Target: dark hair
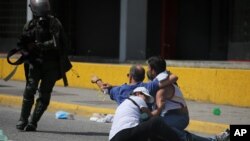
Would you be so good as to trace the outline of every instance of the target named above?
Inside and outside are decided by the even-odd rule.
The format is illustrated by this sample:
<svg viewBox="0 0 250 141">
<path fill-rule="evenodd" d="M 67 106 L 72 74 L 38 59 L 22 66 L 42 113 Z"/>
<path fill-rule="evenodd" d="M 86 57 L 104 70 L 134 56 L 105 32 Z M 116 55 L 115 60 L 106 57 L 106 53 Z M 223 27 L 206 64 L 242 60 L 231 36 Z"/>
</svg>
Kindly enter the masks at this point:
<svg viewBox="0 0 250 141">
<path fill-rule="evenodd" d="M 144 80 L 145 76 L 145 69 L 142 67 L 138 65 L 133 65 L 132 67 L 131 65 L 130 72 L 129 73 L 136 82 L 142 82 Z"/>
<path fill-rule="evenodd" d="M 152 56 L 154 57 L 150 57 L 147 62 L 150 67 L 154 70 L 156 70 L 154 71 L 158 74 L 166 70 L 166 63 L 164 59 L 158 56 Z"/>
</svg>

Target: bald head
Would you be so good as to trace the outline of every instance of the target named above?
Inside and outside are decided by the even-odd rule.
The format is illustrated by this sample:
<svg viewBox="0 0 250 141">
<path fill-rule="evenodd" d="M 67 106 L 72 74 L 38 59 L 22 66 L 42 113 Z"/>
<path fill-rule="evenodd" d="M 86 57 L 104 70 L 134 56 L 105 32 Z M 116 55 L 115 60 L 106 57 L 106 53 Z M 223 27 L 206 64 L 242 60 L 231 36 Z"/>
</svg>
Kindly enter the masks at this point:
<svg viewBox="0 0 250 141">
<path fill-rule="evenodd" d="M 145 76 L 145 69 L 141 66 L 143 65 L 133 65 L 132 67 L 131 65 L 130 71 L 131 72 L 129 72 L 131 77 L 137 82 L 142 82 L 144 80 Z"/>
</svg>

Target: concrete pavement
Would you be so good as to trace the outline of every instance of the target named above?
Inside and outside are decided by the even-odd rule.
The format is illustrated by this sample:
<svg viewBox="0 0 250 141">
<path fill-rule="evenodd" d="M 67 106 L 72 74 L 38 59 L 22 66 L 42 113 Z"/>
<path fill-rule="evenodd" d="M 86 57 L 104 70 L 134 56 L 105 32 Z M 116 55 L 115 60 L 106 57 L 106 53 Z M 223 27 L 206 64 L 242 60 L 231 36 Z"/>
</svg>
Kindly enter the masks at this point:
<svg viewBox="0 0 250 141">
<path fill-rule="evenodd" d="M 223 131 L 231 124 L 250 124 L 250 108 L 213 104 L 206 103 L 202 102 L 192 101 L 186 101 L 190 112 L 191 122 L 188 128 L 189 131 L 198 132 L 208 134 L 214 134 Z M 82 116 L 90 116 L 94 113 L 114 113 L 115 109 L 117 106 L 115 102 L 110 100 L 108 95 L 105 95 L 98 91 L 96 86 L 94 84 L 92 89 L 88 89 L 69 87 L 64 87 L 56 86 L 52 94 L 52 99 L 48 110 L 51 112 L 62 110 L 76 114 Z M 20 107 L 22 99 L 22 94 L 25 86 L 25 82 L 21 81 L 10 81 L 6 82 L 0 79 L 0 105 L 15 107 Z M 217 116 L 212 113 L 214 108 L 220 108 L 221 112 L 221 116 Z"/>
</svg>

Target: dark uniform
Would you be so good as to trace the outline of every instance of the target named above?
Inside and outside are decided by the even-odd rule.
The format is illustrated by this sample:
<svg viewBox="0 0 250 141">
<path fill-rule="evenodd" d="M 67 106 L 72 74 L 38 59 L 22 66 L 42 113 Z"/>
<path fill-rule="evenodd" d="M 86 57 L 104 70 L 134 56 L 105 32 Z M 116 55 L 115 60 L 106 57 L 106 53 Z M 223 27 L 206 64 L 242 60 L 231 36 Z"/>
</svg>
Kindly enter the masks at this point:
<svg viewBox="0 0 250 141">
<path fill-rule="evenodd" d="M 20 119 L 16 127 L 17 129 L 22 130 L 31 131 L 35 131 L 37 127 L 37 123 L 48 106 L 50 101 L 51 93 L 56 81 L 63 77 L 67 86 L 67 82 L 65 78 L 65 74 L 72 66 L 67 56 L 68 44 L 67 44 L 63 28 L 59 20 L 52 16 L 48 15 L 44 17 L 37 17 L 33 19 L 26 24 L 24 28 L 23 33 L 20 39 L 19 45 L 23 45 L 28 51 L 28 58 L 24 64 L 25 68 L 25 74 L 27 81 L 25 89 L 23 96 L 23 100 Z M 34 111 L 29 122 L 28 120 L 32 107 L 34 103 L 34 96 L 36 93 L 38 89 L 39 94 L 38 98 L 37 98 Z"/>
</svg>

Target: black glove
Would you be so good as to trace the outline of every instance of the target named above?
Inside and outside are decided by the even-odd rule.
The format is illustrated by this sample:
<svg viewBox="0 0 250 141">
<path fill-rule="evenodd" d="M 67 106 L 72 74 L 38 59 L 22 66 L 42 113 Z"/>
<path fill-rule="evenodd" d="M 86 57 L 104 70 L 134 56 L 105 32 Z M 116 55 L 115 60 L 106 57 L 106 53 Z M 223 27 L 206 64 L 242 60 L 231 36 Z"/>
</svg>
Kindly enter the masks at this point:
<svg viewBox="0 0 250 141">
<path fill-rule="evenodd" d="M 39 42 L 36 41 L 35 43 L 36 49 L 40 51 L 44 51 L 45 48 L 43 43 Z"/>
</svg>

